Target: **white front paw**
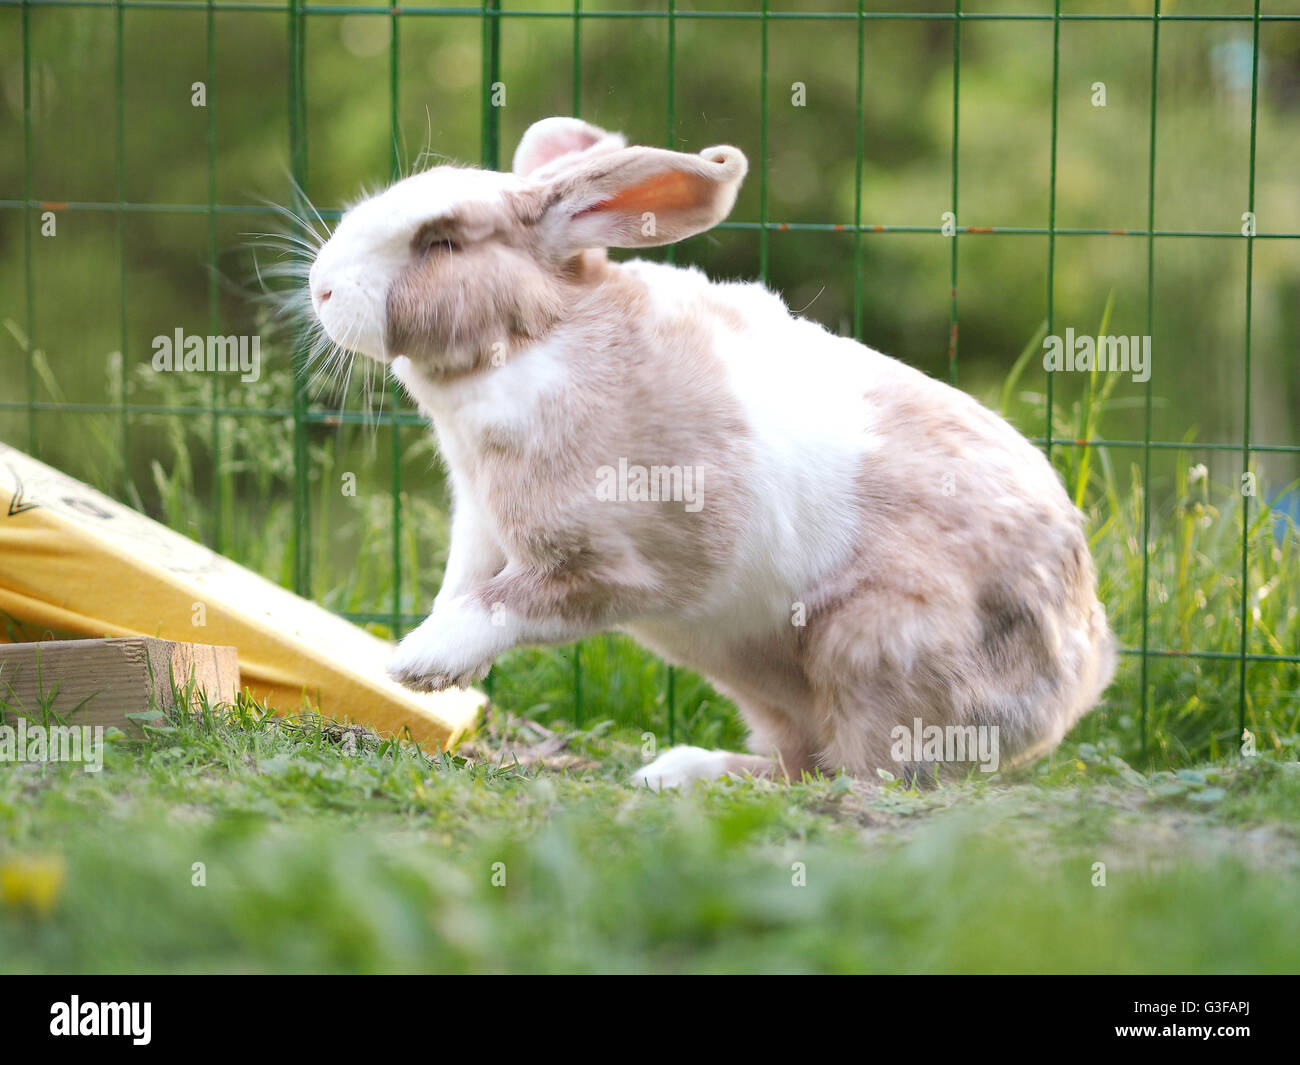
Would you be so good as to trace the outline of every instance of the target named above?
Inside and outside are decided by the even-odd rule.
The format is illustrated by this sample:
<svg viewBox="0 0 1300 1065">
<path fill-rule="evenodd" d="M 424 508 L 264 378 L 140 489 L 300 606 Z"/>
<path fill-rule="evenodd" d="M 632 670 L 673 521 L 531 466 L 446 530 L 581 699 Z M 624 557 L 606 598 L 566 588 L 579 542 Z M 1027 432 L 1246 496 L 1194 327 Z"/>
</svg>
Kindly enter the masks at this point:
<svg viewBox="0 0 1300 1065">
<path fill-rule="evenodd" d="M 429 692 L 455 687 L 465 688 L 486 676 L 498 651 L 499 633 L 495 632 L 487 612 L 461 602 L 438 609 L 400 642 L 387 668 L 392 679 L 411 689 Z"/>
<path fill-rule="evenodd" d="M 723 776 L 728 772 L 731 756 L 727 751 L 711 751 L 699 747 L 682 745 L 671 748 L 653 761 L 637 770 L 628 781 L 633 785 L 649 787 L 653 790 L 678 787 L 696 780 L 713 779 Z"/>
<path fill-rule="evenodd" d="M 485 678 L 492 665 L 491 660 L 466 668 L 441 663 L 436 656 L 428 655 L 419 650 L 405 651 L 405 639 L 388 665 L 387 672 L 394 681 L 410 689 L 423 692 L 437 692 L 453 687 L 466 688 Z"/>
</svg>

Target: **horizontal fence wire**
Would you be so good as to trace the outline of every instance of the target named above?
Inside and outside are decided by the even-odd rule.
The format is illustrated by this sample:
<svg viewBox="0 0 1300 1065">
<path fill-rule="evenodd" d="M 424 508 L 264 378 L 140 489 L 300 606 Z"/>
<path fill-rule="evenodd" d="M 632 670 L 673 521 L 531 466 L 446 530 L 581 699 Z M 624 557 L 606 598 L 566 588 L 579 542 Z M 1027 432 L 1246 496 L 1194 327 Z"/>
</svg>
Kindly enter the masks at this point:
<svg viewBox="0 0 1300 1065">
<path fill-rule="evenodd" d="M 934 234 L 1033 236 L 1120 236 L 1146 238 L 1244 239 L 1240 230 L 1206 230 L 1084 227 L 1017 226 L 927 225 L 886 224 L 846 222 L 723 221 L 712 228 L 719 230 L 801 232 L 845 232 L 859 234 Z M 138 213 L 217 214 L 245 214 L 277 216 L 282 213 L 279 208 L 254 204 L 222 204 L 138 203 L 126 201 L 61 201 L 9 199 L 0 198 L 0 209 L 31 209 Z M 1258 231 L 1252 239 L 1300 239 L 1300 232 L 1278 231 Z M 315 212 L 327 220 L 337 220 L 344 214 L 341 209 L 318 208 Z"/>
<path fill-rule="evenodd" d="M 997 12 L 904 12 L 898 11 L 790 12 L 769 10 L 765 4 L 762 11 L 708 11 L 678 10 L 672 2 L 665 10 L 595 10 L 574 8 L 536 11 L 503 9 L 493 4 L 452 7 L 416 5 L 344 5 L 280 3 L 243 3 L 232 0 L 65 0 L 0 0 L 0 7 L 136 9 L 160 11 L 195 11 L 283 13 L 288 9 L 300 15 L 369 15 L 379 17 L 485 17 L 491 19 L 557 19 L 578 20 L 601 19 L 654 19 L 674 21 L 916 21 L 1211 22 L 1279 22 L 1300 21 L 1300 14 L 1161 13 Z"/>
<path fill-rule="evenodd" d="M 306 342 L 300 337 L 293 350 L 293 406 L 252 409 L 224 404 L 215 377 L 208 406 L 128 403 L 124 218 L 135 213 L 207 216 L 208 318 L 213 335 L 219 332 L 217 219 L 222 216 L 277 214 L 274 205 L 220 203 L 216 191 L 216 97 L 210 94 L 206 118 L 208 184 L 206 203 L 135 203 L 125 199 L 124 14 L 127 10 L 201 12 L 205 15 L 207 84 L 217 84 L 215 15 L 232 12 L 284 13 L 288 19 L 288 80 L 289 150 L 298 214 L 304 215 L 308 183 L 305 28 L 311 17 L 362 15 L 389 18 L 389 117 L 392 178 L 400 175 L 399 83 L 400 29 L 402 18 L 475 17 L 482 23 L 481 164 L 496 170 L 500 161 L 499 109 L 490 102 L 491 86 L 500 80 L 502 20 L 569 19 L 572 24 L 572 114 L 581 114 L 582 24 L 589 20 L 666 20 L 667 46 L 664 65 L 665 144 L 673 146 L 676 135 L 676 25 L 682 21 L 757 21 L 760 25 L 760 149 L 758 221 L 724 221 L 718 229 L 758 232 L 760 280 L 769 282 L 771 232 L 852 233 L 854 241 L 853 336 L 862 340 L 863 237 L 879 234 L 943 235 L 950 240 L 948 377 L 956 384 L 959 359 L 958 238 L 1007 235 L 1046 237 L 1048 334 L 1055 324 L 1056 239 L 1061 236 L 1142 238 L 1146 243 L 1146 316 L 1148 336 L 1155 332 L 1155 244 L 1168 238 L 1246 240 L 1243 431 L 1240 442 L 1165 441 L 1152 438 L 1152 381 L 1145 381 L 1143 439 L 1070 439 L 1055 435 L 1053 373 L 1047 372 L 1046 435 L 1031 439 L 1050 456 L 1054 448 L 1138 449 L 1143 453 L 1143 542 L 1149 545 L 1151 532 L 1150 465 L 1153 451 L 1218 451 L 1239 453 L 1246 470 L 1254 453 L 1300 454 L 1300 446 L 1255 442 L 1251 425 L 1251 323 L 1255 240 L 1300 240 L 1300 232 L 1253 232 L 1155 228 L 1160 25 L 1167 22 L 1252 24 L 1252 50 L 1248 203 L 1254 217 L 1261 24 L 1300 22 L 1300 14 L 1262 14 L 1257 0 L 1252 14 L 1166 13 L 1155 0 L 1151 12 L 1101 13 L 1062 12 L 1059 0 L 1050 13 L 965 12 L 957 0 L 949 12 L 864 11 L 820 12 L 773 11 L 768 0 L 754 11 L 685 11 L 669 0 L 662 10 L 590 10 L 577 0 L 567 10 L 502 10 L 499 0 L 483 0 L 478 6 L 328 5 L 292 1 L 240 3 L 223 0 L 0 0 L 0 8 L 21 8 L 24 171 L 22 199 L 0 199 L 0 209 L 24 212 L 28 380 L 26 400 L 0 402 L 0 411 L 26 411 L 31 449 L 37 446 L 35 414 L 45 412 L 117 415 L 122 456 L 128 455 L 132 417 L 151 415 L 207 416 L 213 455 L 220 455 L 222 419 L 263 418 L 293 421 L 294 587 L 311 597 L 308 427 L 355 424 L 391 426 L 392 597 L 387 611 L 339 611 L 342 616 L 361 624 L 387 624 L 397 637 L 424 619 L 404 606 L 401 595 L 402 431 L 427 425 L 416 412 L 396 410 L 400 397 L 395 382 L 387 384 L 395 409 L 377 412 L 314 410 L 308 391 Z M 896 21 L 952 22 L 951 212 L 958 219 L 960 111 L 961 25 L 966 22 L 1049 22 L 1053 23 L 1051 139 L 1048 224 L 1044 226 L 948 226 L 869 223 L 862 216 L 865 39 L 870 23 Z M 1139 228 L 1059 227 L 1056 222 L 1061 23 L 1148 23 L 1151 27 L 1146 226 Z M 853 22 L 856 26 L 856 179 L 852 222 L 782 222 L 769 218 L 767 86 L 771 22 Z M 116 214 L 120 276 L 118 292 L 123 354 L 120 403 L 38 402 L 35 391 L 33 216 L 35 211 L 106 212 Z M 116 201 L 58 201 L 39 197 L 33 173 L 31 14 L 34 9 L 111 9 L 114 13 Z M 1145 755 L 1148 729 L 1149 660 L 1178 658 L 1239 662 L 1238 722 L 1244 730 L 1247 718 L 1247 666 L 1253 662 L 1298 663 L 1300 655 L 1249 652 L 1249 496 L 1245 496 L 1241 521 L 1240 643 L 1236 651 L 1157 648 L 1149 642 L 1149 556 L 1143 553 L 1141 642 L 1120 652 L 1141 659 L 1141 736 Z M 583 723 L 584 678 L 581 642 L 571 650 L 575 722 Z M 670 744 L 676 736 L 676 670 L 666 668 L 664 694 Z M 221 478 L 214 478 L 211 506 L 221 512 Z M 322 220 L 337 220 L 341 210 L 319 210 Z M 219 521 L 212 547 L 221 551 Z"/>
</svg>

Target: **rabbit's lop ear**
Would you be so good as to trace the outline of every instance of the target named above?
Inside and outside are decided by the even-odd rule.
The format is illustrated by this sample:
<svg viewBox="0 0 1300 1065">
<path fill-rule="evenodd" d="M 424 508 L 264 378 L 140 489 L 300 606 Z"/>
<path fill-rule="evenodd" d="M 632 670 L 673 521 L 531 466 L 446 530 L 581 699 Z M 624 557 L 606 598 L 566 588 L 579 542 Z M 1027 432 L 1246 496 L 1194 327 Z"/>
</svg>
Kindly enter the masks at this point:
<svg viewBox="0 0 1300 1065">
<path fill-rule="evenodd" d="M 603 152 L 623 148 L 626 142 L 621 134 L 611 133 L 575 118 L 553 117 L 535 122 L 525 133 L 517 148 L 513 159 L 512 170 L 517 176 L 543 181 L 549 173 L 560 169 L 551 165 L 558 162 L 565 167 L 571 162 L 576 162 L 581 154 L 594 151 Z"/>
<path fill-rule="evenodd" d="M 632 248 L 669 244 L 704 231 L 721 222 L 729 214 L 747 169 L 747 161 L 740 149 L 720 145 L 693 155 L 655 148 L 634 147 L 601 154 L 579 166 L 565 168 L 551 183 L 545 212 L 539 223 L 543 242 L 552 253 L 562 256 L 587 249 L 613 247 Z"/>
</svg>

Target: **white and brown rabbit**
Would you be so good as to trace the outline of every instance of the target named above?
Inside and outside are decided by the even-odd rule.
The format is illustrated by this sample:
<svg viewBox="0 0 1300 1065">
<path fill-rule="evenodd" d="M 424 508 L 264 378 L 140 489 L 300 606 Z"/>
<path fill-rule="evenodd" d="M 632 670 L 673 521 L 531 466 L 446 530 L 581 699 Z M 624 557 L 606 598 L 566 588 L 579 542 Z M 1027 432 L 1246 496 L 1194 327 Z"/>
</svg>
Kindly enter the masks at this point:
<svg viewBox="0 0 1300 1065">
<path fill-rule="evenodd" d="M 311 267 L 310 288 L 315 315 L 334 342 L 385 363 L 433 423 L 455 497 L 449 563 L 430 616 L 400 643 L 389 671 L 406 686 L 433 691 L 482 679 L 495 657 L 519 645 L 571 641 L 605 629 L 623 629 L 670 661 L 695 668 L 736 701 L 752 731 L 752 756 L 674 747 L 635 775 L 654 787 L 736 772 L 796 776 L 803 770 L 925 772 L 975 765 L 975 732 L 990 731 L 1004 765 L 1048 750 L 1097 700 L 1114 672 L 1114 653 L 1079 515 L 1044 456 L 1004 421 L 962 392 L 795 315 L 759 283 L 714 283 L 695 269 L 608 260 L 605 249 L 664 245 L 705 231 L 727 217 L 748 167 L 741 151 L 724 145 L 693 155 L 640 146 L 575 119 L 549 118 L 527 130 L 508 173 L 441 166 L 405 179 L 347 211 Z M 909 742 L 942 734 L 967 750 Z"/>
</svg>

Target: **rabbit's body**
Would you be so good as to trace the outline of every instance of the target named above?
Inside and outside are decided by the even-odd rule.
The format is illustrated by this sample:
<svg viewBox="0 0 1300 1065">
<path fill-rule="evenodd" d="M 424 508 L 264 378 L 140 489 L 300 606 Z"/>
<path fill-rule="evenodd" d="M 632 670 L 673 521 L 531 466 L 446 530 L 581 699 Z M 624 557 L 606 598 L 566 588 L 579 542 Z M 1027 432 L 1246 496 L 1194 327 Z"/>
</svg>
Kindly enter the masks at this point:
<svg viewBox="0 0 1300 1065">
<path fill-rule="evenodd" d="M 1092 569 L 1077 514 L 1043 456 L 1012 428 L 967 396 L 894 360 L 798 318 L 760 285 L 711 283 L 697 271 L 634 261 L 603 267 L 610 274 L 592 289 L 601 310 L 587 322 L 578 306 L 569 325 L 493 372 L 446 384 L 422 381 L 405 365 L 399 375 L 435 424 L 460 510 L 473 510 L 478 536 L 489 538 L 499 559 L 546 570 L 580 558 L 593 577 L 574 609 L 585 630 L 619 626 L 668 659 L 700 671 L 736 700 L 754 729 L 755 750 L 779 752 L 786 770 L 901 768 L 890 756 L 895 726 L 998 725 L 1004 758 L 1050 746 L 1097 699 L 1113 668 L 1109 634 L 1092 589 Z M 632 466 L 699 467 L 703 507 L 692 515 L 679 500 L 618 502 L 596 497 L 597 470 L 618 455 Z M 628 312 L 622 329 L 610 332 L 605 314 L 614 287 Z"/>
<path fill-rule="evenodd" d="M 602 629 L 622 628 L 668 659 L 699 671 L 736 700 L 751 727 L 756 758 L 676 748 L 637 775 L 657 786 L 738 769 L 768 771 L 966 768 L 976 757 L 899 749 L 897 737 L 937 725 L 992 728 L 1003 763 L 1049 748 L 1096 701 L 1113 672 L 1113 653 L 1079 516 L 1045 458 L 1010 426 L 963 393 L 793 314 L 759 284 L 714 284 L 697 271 L 643 262 L 616 264 L 578 244 L 555 275 L 493 290 L 498 310 L 483 319 L 509 323 L 498 346 L 479 335 L 460 361 L 393 354 L 393 371 L 432 420 L 450 473 L 455 501 L 449 566 L 432 614 L 400 646 L 391 672 L 412 687 L 437 688 L 482 677 L 495 655 L 523 643 L 568 641 Z M 643 176 L 629 210 L 635 215 L 649 187 L 667 216 L 686 198 L 675 177 Z M 408 278 L 389 281 L 385 331 L 390 341 L 419 331 L 402 325 Z M 607 191 L 575 200 L 556 224 L 582 222 L 630 194 Z M 582 181 L 610 180 L 618 146 L 596 149 Z M 626 482 L 644 470 L 671 498 L 644 499 Z M 504 239 L 492 255 L 512 256 L 520 241 Z M 732 155 L 705 153 L 718 166 L 732 166 Z M 532 219 L 534 208 L 515 205 L 514 215 Z M 566 154 L 548 172 L 566 174 Z M 546 186 L 545 212 L 559 195 Z"/>
</svg>

